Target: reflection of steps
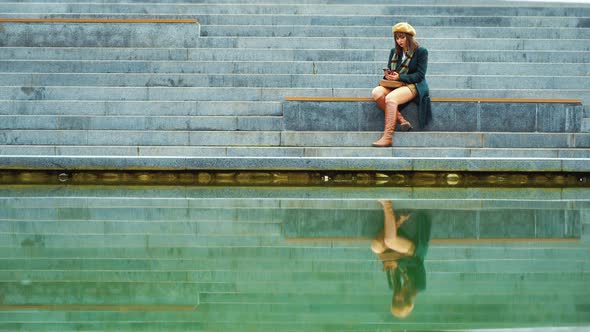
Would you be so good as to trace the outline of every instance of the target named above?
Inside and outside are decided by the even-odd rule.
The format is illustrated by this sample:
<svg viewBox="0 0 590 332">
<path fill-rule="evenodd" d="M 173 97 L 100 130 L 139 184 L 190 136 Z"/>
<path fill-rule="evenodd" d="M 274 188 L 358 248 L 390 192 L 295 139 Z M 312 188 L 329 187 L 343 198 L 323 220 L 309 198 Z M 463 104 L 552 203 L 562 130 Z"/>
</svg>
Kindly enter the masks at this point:
<svg viewBox="0 0 590 332">
<path fill-rule="evenodd" d="M 432 241 L 426 257 L 427 289 L 417 295 L 415 312 L 405 320 L 394 319 L 389 312 L 391 294 L 380 263 L 365 241 L 284 241 L 295 225 L 306 231 L 313 225 L 326 232 L 326 226 L 342 233 L 366 226 L 373 217 L 379 225 L 381 211 L 376 199 L 393 199 L 395 209 L 427 212 L 433 216 L 433 237 L 472 236 L 476 224 L 481 236 L 509 228 L 508 238 L 534 222 L 539 236 L 575 236 L 588 224 L 587 189 L 453 189 L 397 188 L 367 189 L 325 188 L 301 189 L 162 187 L 28 187 L 3 188 L 0 194 L 0 330 L 135 330 L 158 331 L 204 330 L 283 331 L 341 331 L 351 327 L 372 331 L 387 329 L 424 330 L 502 328 L 541 326 L 589 326 L 587 311 L 590 256 L 585 242 L 537 241 L 466 243 Z"/>
<path fill-rule="evenodd" d="M 581 230 L 580 217 L 580 211 L 570 210 L 546 210 L 513 209 L 465 210 L 403 210 L 403 213 L 424 212 L 432 223 L 431 237 L 434 242 L 448 240 L 455 241 L 468 240 L 494 240 L 499 241 L 520 240 L 579 239 Z M 383 228 L 383 212 L 378 210 L 369 211 L 341 210 L 305 210 L 299 209 L 286 211 L 284 229 L 285 237 L 299 240 L 326 239 L 335 239 L 374 238 Z"/>
</svg>

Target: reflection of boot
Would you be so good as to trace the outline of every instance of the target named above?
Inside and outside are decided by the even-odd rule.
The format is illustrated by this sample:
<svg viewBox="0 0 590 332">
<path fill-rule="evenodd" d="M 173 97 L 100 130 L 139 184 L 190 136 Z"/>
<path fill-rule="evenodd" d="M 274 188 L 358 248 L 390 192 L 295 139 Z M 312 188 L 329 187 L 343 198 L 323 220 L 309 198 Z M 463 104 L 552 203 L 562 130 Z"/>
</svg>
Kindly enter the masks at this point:
<svg viewBox="0 0 590 332">
<path fill-rule="evenodd" d="M 398 110 L 396 117 L 396 123 L 400 123 L 400 130 L 403 131 L 409 131 L 413 129 L 413 127 L 411 123 L 405 119 L 403 115 Z M 376 100 L 376 105 L 377 103 L 378 108 L 385 112 L 386 108 L 385 96 L 382 96 Z"/>
<path fill-rule="evenodd" d="M 385 222 L 392 222 L 392 220 L 395 224 L 395 218 L 393 210 L 393 205 L 391 201 L 389 200 L 379 200 L 379 202 L 382 206 L 383 209 Z"/>
<path fill-rule="evenodd" d="M 373 146 L 378 147 L 387 147 L 392 145 L 392 139 L 393 133 L 395 129 L 397 109 L 397 104 L 393 107 L 387 107 L 386 105 L 385 112 L 385 118 L 384 133 L 382 137 L 377 141 L 372 143 Z"/>
</svg>

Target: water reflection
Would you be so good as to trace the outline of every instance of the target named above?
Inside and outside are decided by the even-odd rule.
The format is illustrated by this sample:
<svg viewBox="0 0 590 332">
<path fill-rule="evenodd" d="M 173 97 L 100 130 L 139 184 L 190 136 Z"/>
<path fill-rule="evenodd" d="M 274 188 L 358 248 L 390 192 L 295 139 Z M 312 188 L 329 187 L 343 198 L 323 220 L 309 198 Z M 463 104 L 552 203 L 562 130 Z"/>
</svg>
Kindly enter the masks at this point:
<svg viewBox="0 0 590 332">
<path fill-rule="evenodd" d="M 335 188 L 319 189 L 299 188 L 257 188 L 24 186 L 0 188 L 0 331 L 330 331 L 421 331 L 501 329 L 557 327 L 582 330 L 590 328 L 590 189 L 457 189 L 407 188 L 383 189 Z"/>
<path fill-rule="evenodd" d="M 383 229 L 371 243 L 371 248 L 381 261 L 383 265 L 383 269 L 387 276 L 388 284 L 393 293 L 390 309 L 392 314 L 400 319 L 408 316 L 414 308 L 414 300 L 418 292 L 426 289 L 426 274 L 424 264 L 424 260 L 427 252 L 430 239 L 431 222 L 426 214 L 419 212 L 404 211 L 402 210 L 395 212 L 392 201 L 380 200 L 379 202 L 383 209 Z"/>
</svg>

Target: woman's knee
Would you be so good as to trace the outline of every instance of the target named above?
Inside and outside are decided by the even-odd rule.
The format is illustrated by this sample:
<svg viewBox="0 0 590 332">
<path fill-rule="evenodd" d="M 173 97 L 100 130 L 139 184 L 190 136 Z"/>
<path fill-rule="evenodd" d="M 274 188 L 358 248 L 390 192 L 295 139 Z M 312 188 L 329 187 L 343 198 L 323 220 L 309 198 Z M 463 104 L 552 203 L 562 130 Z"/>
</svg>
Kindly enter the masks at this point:
<svg viewBox="0 0 590 332">
<path fill-rule="evenodd" d="M 374 239 L 371 243 L 371 250 L 376 254 L 380 254 L 386 251 L 388 249 L 383 241 L 383 240 Z"/>
<path fill-rule="evenodd" d="M 372 96 L 374 100 L 376 100 L 386 95 L 387 93 L 386 89 L 381 86 L 376 86 L 372 91 Z"/>
<path fill-rule="evenodd" d="M 414 244 L 410 241 L 404 238 L 397 237 L 395 238 L 386 238 L 384 239 L 384 243 L 386 247 L 395 251 L 402 254 L 405 254 L 409 255 L 413 254 L 414 250 Z"/>
<path fill-rule="evenodd" d="M 396 95 L 392 93 L 390 93 L 385 97 L 386 103 L 390 104 L 394 104 L 398 105 L 399 103 L 399 101 Z"/>
</svg>

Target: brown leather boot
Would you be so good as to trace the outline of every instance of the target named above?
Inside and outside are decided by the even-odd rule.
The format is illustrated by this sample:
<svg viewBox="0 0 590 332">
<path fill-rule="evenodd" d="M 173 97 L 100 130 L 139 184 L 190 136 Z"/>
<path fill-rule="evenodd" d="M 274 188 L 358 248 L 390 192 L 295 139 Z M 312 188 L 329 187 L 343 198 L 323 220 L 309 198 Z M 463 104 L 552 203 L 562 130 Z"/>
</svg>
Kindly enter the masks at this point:
<svg viewBox="0 0 590 332">
<path fill-rule="evenodd" d="M 396 121 L 397 106 L 395 107 L 386 107 L 385 112 L 385 119 L 384 132 L 382 137 L 377 141 L 372 143 L 372 146 L 377 147 L 387 147 L 392 145 L 392 137 L 395 129 Z"/>
<path fill-rule="evenodd" d="M 410 122 L 405 119 L 401 113 L 401 112 L 398 111 L 397 114 L 396 122 L 400 124 L 400 130 L 403 131 L 409 131 L 413 129 L 413 127 Z"/>
<path fill-rule="evenodd" d="M 375 100 L 375 101 L 379 109 L 381 109 L 384 113 L 386 109 L 386 103 L 385 96 L 383 96 Z"/>
<path fill-rule="evenodd" d="M 400 130 L 403 131 L 409 131 L 413 129 L 413 127 L 411 123 L 404 118 L 402 114 L 398 110 L 396 117 L 396 123 L 400 123 Z M 377 106 L 383 111 L 385 112 L 386 106 L 385 96 L 378 98 L 376 101 Z"/>
</svg>

